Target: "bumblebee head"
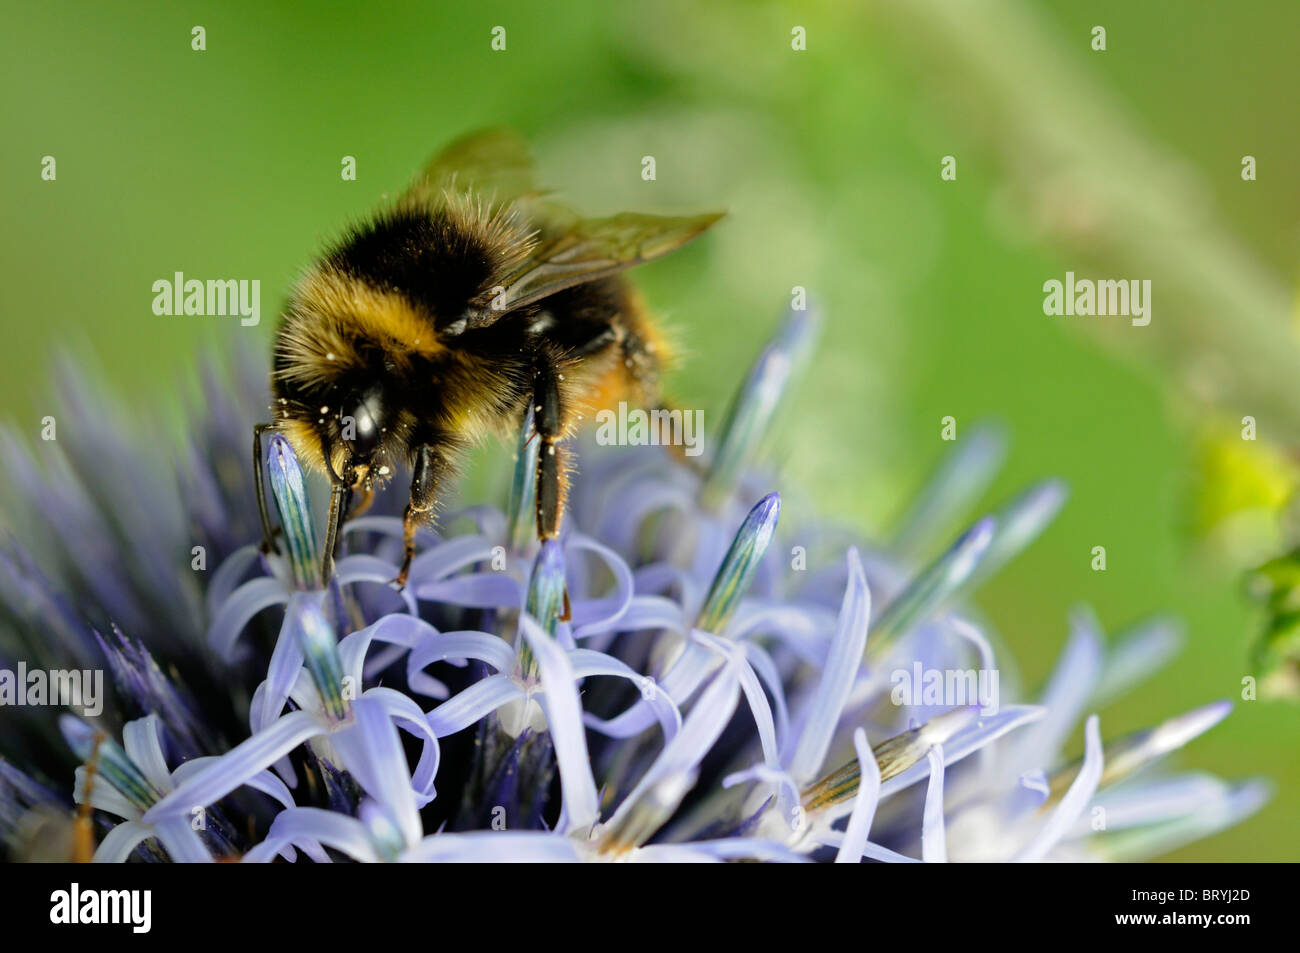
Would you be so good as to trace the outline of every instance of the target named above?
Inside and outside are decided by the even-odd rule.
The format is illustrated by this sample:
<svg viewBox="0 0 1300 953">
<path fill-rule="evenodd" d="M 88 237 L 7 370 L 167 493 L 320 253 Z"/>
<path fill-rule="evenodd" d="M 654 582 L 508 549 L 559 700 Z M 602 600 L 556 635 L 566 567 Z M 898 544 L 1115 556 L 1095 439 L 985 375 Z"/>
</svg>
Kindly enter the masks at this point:
<svg viewBox="0 0 1300 953">
<path fill-rule="evenodd" d="M 385 475 L 387 471 L 376 460 L 389 430 L 389 419 L 383 389 L 377 384 L 349 388 L 340 400 L 338 417 L 339 439 L 347 453 L 341 477 L 351 486 L 357 486 Z"/>
</svg>

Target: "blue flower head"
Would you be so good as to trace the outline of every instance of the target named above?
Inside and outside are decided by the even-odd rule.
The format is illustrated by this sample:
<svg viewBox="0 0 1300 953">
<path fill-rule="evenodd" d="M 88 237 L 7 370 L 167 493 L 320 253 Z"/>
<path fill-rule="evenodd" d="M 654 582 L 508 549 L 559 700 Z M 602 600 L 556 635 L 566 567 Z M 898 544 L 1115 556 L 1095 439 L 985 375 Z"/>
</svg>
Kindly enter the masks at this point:
<svg viewBox="0 0 1300 953">
<path fill-rule="evenodd" d="M 0 548 L 1 667 L 104 670 L 113 692 L 101 712 L 6 708 L 0 765 L 0 835 L 10 857 L 31 856 L 34 818 L 77 818 L 96 861 L 770 860 L 894 861 L 1104 859 L 1152 856 L 1241 820 L 1267 798 L 1267 784 L 1164 770 L 1166 756 L 1225 717 L 1229 706 L 1215 702 L 1134 735 L 1103 731 L 1097 711 L 1168 659 L 1178 637 L 1168 623 L 1146 624 L 1107 644 L 1090 612 L 1075 611 L 1060 667 L 1037 697 L 1002 699 L 997 642 L 969 608 L 969 593 L 1034 541 L 1064 503 L 1065 487 L 1048 479 L 977 520 L 966 514 L 997 468 L 1005 440 L 991 427 L 968 434 L 919 497 L 895 543 L 883 548 L 800 510 L 759 462 L 777 410 L 813 345 L 818 318 L 796 311 L 755 361 L 704 466 L 653 447 L 583 447 L 563 536 L 538 545 L 532 531 L 536 442 L 525 420 L 506 506 L 476 505 L 441 515 L 438 533 L 422 531 L 405 590 L 392 588 L 402 551 L 401 501 L 390 493 L 345 526 L 332 579 L 319 579 L 320 546 L 310 484 L 286 440 L 270 439 L 267 470 L 279 528 L 274 552 L 262 553 L 245 451 L 263 388 L 247 355 L 206 373 L 203 399 L 174 463 L 74 369 L 64 371 L 62 392 L 83 426 L 63 444 L 32 449 L 3 431 L 11 533 Z M 1082 727 L 1083 757 L 1069 762 L 1062 753 Z M 967 528 L 945 543 L 946 528 L 966 518 Z M 960 683 L 987 689 L 954 698 Z"/>
</svg>

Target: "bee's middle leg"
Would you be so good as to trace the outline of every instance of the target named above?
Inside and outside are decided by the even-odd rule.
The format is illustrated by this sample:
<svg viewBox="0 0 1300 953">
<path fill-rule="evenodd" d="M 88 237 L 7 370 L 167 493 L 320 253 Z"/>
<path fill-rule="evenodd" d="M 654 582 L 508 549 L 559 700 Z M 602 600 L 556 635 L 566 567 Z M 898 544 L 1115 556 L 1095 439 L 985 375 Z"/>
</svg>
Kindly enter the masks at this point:
<svg viewBox="0 0 1300 953">
<path fill-rule="evenodd" d="M 533 402 L 534 426 L 540 445 L 538 450 L 536 508 L 537 532 L 540 540 L 555 539 L 561 531 L 568 492 L 568 450 L 563 443 L 565 436 L 564 413 L 559 388 L 559 372 L 551 362 L 539 362 L 536 371 Z M 571 615 L 567 587 L 564 594 L 564 609 L 560 621 L 568 621 Z"/>
<path fill-rule="evenodd" d="M 542 540 L 556 538 L 561 530 L 568 488 L 567 451 L 563 444 L 564 431 L 557 370 L 549 363 L 542 363 L 537 367 L 534 390 L 534 428 L 540 443 L 538 453 L 536 511 L 538 537 Z"/>
</svg>

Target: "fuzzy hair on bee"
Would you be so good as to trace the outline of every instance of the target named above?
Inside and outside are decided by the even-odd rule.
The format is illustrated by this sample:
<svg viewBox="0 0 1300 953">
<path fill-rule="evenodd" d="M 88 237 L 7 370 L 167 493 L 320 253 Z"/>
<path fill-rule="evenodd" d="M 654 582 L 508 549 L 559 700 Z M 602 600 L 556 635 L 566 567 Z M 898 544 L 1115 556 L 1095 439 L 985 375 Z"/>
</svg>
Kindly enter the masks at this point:
<svg viewBox="0 0 1300 953">
<path fill-rule="evenodd" d="M 375 490 L 404 469 L 411 472 L 410 496 L 404 515 L 404 558 L 396 583 L 404 586 L 419 525 L 432 523 L 438 501 L 465 451 L 489 436 L 517 432 L 530 409 L 539 446 L 536 511 L 538 537 L 552 538 L 561 531 L 570 463 L 565 443 L 581 419 L 621 399 L 652 409 L 660 400 L 660 377 L 673 351 L 623 271 L 683 246 L 722 217 L 718 214 L 678 217 L 624 213 L 600 219 L 583 218 L 549 201 L 536 185 L 526 144 L 509 132 L 494 130 L 466 136 L 434 157 L 402 198 L 351 230 L 300 277 L 281 317 L 273 352 L 271 421 L 255 427 L 254 464 L 265 548 L 275 549 L 263 485 L 262 438 L 269 430 L 283 434 L 303 461 L 326 475 L 333 486 L 321 578 L 328 583 L 342 521 L 364 509 Z"/>
</svg>

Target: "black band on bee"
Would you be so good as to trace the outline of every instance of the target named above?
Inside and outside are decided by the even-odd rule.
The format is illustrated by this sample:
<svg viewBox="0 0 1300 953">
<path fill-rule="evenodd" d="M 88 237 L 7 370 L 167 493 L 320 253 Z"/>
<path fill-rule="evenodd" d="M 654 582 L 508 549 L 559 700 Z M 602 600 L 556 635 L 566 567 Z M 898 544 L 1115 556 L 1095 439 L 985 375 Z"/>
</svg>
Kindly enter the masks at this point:
<svg viewBox="0 0 1300 953">
<path fill-rule="evenodd" d="M 345 241 L 326 257 L 326 263 L 341 273 L 379 288 L 393 288 L 434 317 L 440 329 L 463 320 L 470 302 L 491 289 L 495 277 L 518 258 L 525 235 L 507 214 L 494 214 L 483 207 L 449 204 L 431 209 L 417 205 L 403 206 L 381 214 L 351 232 Z"/>
</svg>

